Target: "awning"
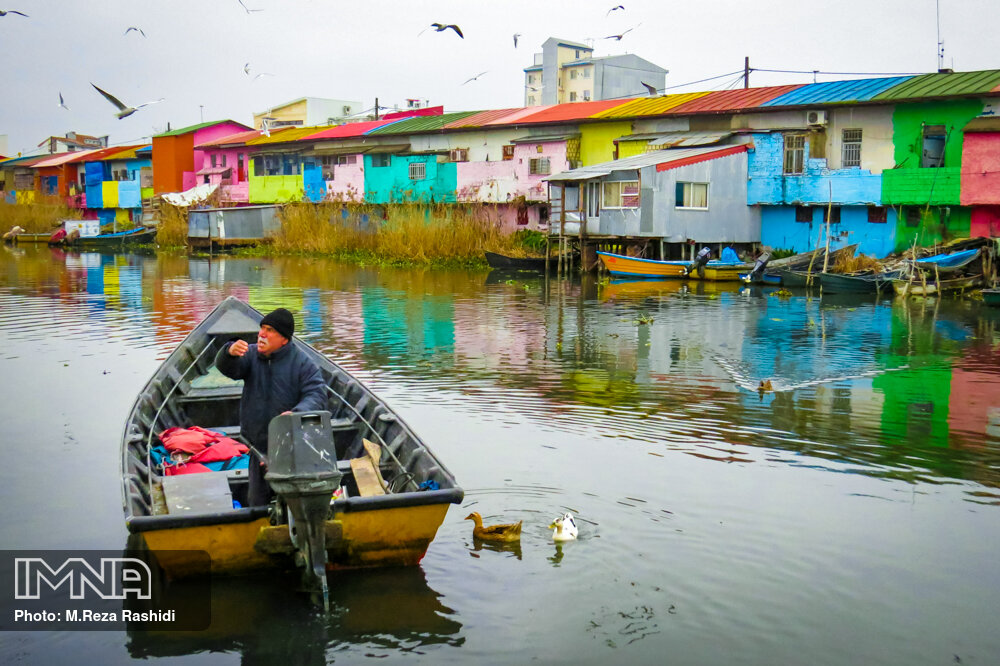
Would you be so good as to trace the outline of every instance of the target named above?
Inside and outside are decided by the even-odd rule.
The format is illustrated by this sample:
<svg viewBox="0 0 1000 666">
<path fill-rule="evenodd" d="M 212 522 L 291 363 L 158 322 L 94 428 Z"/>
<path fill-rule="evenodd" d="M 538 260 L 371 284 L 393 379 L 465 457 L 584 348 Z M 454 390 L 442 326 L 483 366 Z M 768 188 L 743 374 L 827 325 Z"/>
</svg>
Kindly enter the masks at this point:
<svg viewBox="0 0 1000 666">
<path fill-rule="evenodd" d="M 386 154 L 384 153 L 395 154 L 408 153 L 410 149 L 410 143 L 406 143 L 404 144 L 380 145 L 369 148 L 365 153 L 372 154 Z"/>
<path fill-rule="evenodd" d="M 210 167 L 197 171 L 195 175 L 203 175 L 224 174 L 227 172 L 231 171 L 232 167 Z"/>
<path fill-rule="evenodd" d="M 615 142 L 645 141 L 648 145 L 662 149 L 680 147 L 690 147 L 716 144 L 735 133 L 731 131 L 723 131 L 709 132 L 667 132 L 630 135 L 619 137 Z"/>
<path fill-rule="evenodd" d="M 986 116 L 982 117 L 976 117 L 969 121 L 963 129 L 966 133 L 989 132 L 1000 132 L 1000 117 Z"/>
<path fill-rule="evenodd" d="M 509 142 L 513 144 L 528 143 L 541 143 L 563 141 L 573 138 L 577 138 L 581 135 L 577 133 L 561 133 L 563 134 L 558 134 L 531 136 L 527 136 L 515 139 Z"/>
<path fill-rule="evenodd" d="M 558 181 L 576 181 L 587 180 L 604 176 L 613 172 L 609 170 L 593 170 L 577 169 L 579 170 L 568 171 L 545 178 L 544 180 L 549 182 Z"/>
<path fill-rule="evenodd" d="M 377 147 L 373 144 L 356 144 L 319 144 L 315 145 L 312 152 L 317 155 L 330 155 L 357 154 L 368 152 L 371 148 Z"/>
</svg>

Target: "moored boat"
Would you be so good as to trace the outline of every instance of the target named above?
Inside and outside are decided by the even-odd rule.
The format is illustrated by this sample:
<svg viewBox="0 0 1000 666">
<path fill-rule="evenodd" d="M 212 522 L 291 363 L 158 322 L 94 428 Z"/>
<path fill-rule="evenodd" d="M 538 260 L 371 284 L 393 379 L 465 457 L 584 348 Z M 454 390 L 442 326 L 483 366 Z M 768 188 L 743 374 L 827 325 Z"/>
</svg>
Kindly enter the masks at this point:
<svg viewBox="0 0 1000 666">
<path fill-rule="evenodd" d="M 234 338 L 255 339 L 262 314 L 232 296 L 217 306 L 171 353 L 140 392 L 126 420 L 121 443 L 121 467 L 126 527 L 155 557 L 167 575 L 177 578 L 208 573 L 201 551 L 211 556 L 211 573 L 240 574 L 256 570 L 292 567 L 303 537 L 292 537 L 281 502 L 269 506 L 244 507 L 248 481 L 245 469 L 170 475 L 156 456 L 159 437 L 167 428 L 201 426 L 239 440 L 239 416 L 242 382 L 227 379 L 213 365 L 220 346 Z M 420 561 L 446 514 L 449 504 L 462 502 L 463 492 L 445 466 L 389 406 L 343 368 L 295 337 L 291 342 L 320 366 L 328 394 L 329 440 L 324 442 L 336 455 L 329 473 L 337 478 L 341 491 L 324 501 L 326 519 L 320 528 L 326 567 L 414 565 Z M 371 460 L 370 474 L 362 474 L 358 460 Z M 269 474 L 268 480 L 279 494 L 283 492 Z"/>
<path fill-rule="evenodd" d="M 892 290 L 891 281 L 894 277 L 898 277 L 898 273 L 884 274 L 866 272 L 864 273 L 848 273 L 844 274 L 834 273 L 823 273 L 817 274 L 818 282 L 821 286 L 824 293 L 877 293 L 883 290 Z"/>
<path fill-rule="evenodd" d="M 1000 288 L 990 288 L 982 290 L 983 302 L 988 305 L 993 306 L 1000 306 Z"/>
<path fill-rule="evenodd" d="M 925 296 L 942 294 L 952 292 L 958 292 L 978 287 L 983 284 L 983 276 L 975 275 L 941 280 L 923 279 L 919 276 L 908 278 L 897 278 L 892 280 L 892 286 L 896 294 L 904 296 Z"/>
<path fill-rule="evenodd" d="M 703 266 L 703 270 L 693 269 L 693 262 L 685 260 L 656 260 L 633 257 L 598 251 L 598 256 L 610 274 L 617 277 L 634 278 L 652 278 L 656 279 L 671 278 L 694 280 L 725 281 L 740 281 L 740 272 L 745 273 L 752 269 L 753 264 L 710 261 Z"/>
<path fill-rule="evenodd" d="M 491 252 L 484 251 L 485 258 L 490 267 L 494 269 L 515 270 L 523 270 L 544 271 L 547 265 L 551 267 L 556 265 L 558 257 L 513 257 Z"/>
<path fill-rule="evenodd" d="M 121 232 L 76 238 L 65 243 L 69 245 L 79 247 L 91 247 L 112 248 L 138 244 L 146 244 L 154 242 L 157 231 L 155 227 L 136 227 L 136 228 Z"/>
</svg>

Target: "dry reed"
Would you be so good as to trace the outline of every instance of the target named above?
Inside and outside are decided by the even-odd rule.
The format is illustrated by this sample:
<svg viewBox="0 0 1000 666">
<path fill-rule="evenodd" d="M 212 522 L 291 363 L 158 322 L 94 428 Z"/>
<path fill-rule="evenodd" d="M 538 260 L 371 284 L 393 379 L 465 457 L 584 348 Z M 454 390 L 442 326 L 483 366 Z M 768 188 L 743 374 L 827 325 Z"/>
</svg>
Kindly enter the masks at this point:
<svg viewBox="0 0 1000 666">
<path fill-rule="evenodd" d="M 869 270 L 875 273 L 881 273 L 884 269 L 882 263 L 873 257 L 868 255 L 861 254 L 853 257 L 838 257 L 834 262 L 831 268 L 832 272 L 839 273 L 850 273 Z"/>
<path fill-rule="evenodd" d="M 188 210 L 163 203 L 160 207 L 156 238 L 157 245 L 167 247 L 183 246 L 187 244 L 188 228 Z"/>
<path fill-rule="evenodd" d="M 59 197 L 44 197 L 41 201 L 30 204 L 9 204 L 0 202 L 0 231 L 5 232 L 15 226 L 20 226 L 28 233 L 51 233 L 64 219 L 81 219 L 81 212 L 77 209 L 70 208 L 60 201 Z"/>
</svg>

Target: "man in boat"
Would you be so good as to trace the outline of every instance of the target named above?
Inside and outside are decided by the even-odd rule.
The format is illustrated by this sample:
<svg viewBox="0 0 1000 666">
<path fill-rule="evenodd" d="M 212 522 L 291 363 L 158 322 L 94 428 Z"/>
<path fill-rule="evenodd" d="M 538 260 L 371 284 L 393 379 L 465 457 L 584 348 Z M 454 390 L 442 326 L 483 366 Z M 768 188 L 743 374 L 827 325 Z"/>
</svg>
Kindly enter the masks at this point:
<svg viewBox="0 0 1000 666">
<path fill-rule="evenodd" d="M 216 365 L 222 374 L 232 379 L 243 379 L 244 383 L 240 407 L 240 433 L 251 445 L 248 500 L 250 506 L 266 505 L 271 498 L 271 490 L 264 478 L 265 469 L 258 453 L 266 456 L 268 448 L 268 425 L 273 417 L 282 414 L 326 409 L 328 404 L 325 382 L 317 365 L 306 354 L 290 343 L 294 332 L 294 317 L 287 309 L 278 308 L 264 317 L 261 321 L 256 344 L 249 344 L 244 340 L 236 340 L 223 346 L 216 357 Z"/>
</svg>

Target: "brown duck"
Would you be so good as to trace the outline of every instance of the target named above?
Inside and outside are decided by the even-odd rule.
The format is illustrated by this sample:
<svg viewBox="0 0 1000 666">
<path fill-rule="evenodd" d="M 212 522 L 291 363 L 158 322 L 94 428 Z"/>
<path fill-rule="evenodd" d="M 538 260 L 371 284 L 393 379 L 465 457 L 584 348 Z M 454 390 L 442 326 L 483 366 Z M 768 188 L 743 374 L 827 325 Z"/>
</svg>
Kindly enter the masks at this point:
<svg viewBox="0 0 1000 666">
<path fill-rule="evenodd" d="M 481 515 L 477 512 L 472 512 L 465 519 L 474 521 L 475 525 L 473 531 L 474 538 L 486 541 L 499 541 L 506 542 L 519 541 L 522 527 L 522 520 L 515 524 L 501 524 L 489 526 L 484 526 Z"/>
</svg>

